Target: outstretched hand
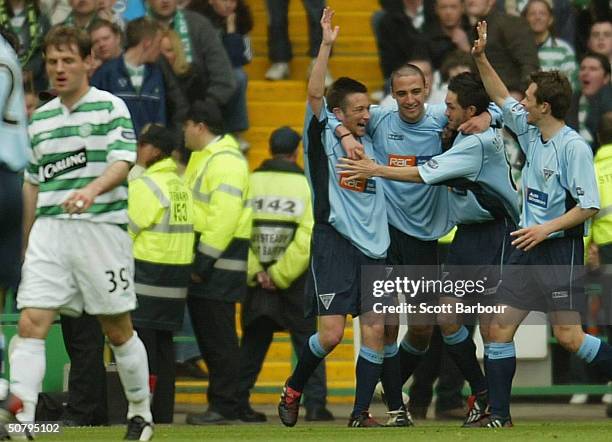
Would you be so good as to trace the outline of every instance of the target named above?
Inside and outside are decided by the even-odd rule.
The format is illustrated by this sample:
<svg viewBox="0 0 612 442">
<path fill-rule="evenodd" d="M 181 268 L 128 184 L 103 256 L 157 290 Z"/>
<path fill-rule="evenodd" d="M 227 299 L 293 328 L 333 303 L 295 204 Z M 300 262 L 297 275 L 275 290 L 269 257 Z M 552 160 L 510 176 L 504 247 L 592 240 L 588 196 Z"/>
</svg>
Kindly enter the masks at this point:
<svg viewBox="0 0 612 442">
<path fill-rule="evenodd" d="M 339 31 L 339 26 L 332 27 L 332 19 L 335 13 L 331 8 L 327 7 L 323 10 L 323 14 L 320 22 L 322 29 L 322 43 L 329 45 L 333 45 L 333 44 L 337 38 Z"/>
<path fill-rule="evenodd" d="M 477 29 L 478 37 L 474 42 L 471 52 L 474 57 L 478 57 L 484 54 L 487 42 L 487 21 L 479 21 L 477 25 Z"/>
<path fill-rule="evenodd" d="M 340 158 L 336 168 L 340 174 L 348 180 L 361 179 L 367 179 L 376 176 L 377 163 L 371 159 L 363 155 L 359 155 L 360 159 L 355 160 L 348 158 Z"/>
</svg>

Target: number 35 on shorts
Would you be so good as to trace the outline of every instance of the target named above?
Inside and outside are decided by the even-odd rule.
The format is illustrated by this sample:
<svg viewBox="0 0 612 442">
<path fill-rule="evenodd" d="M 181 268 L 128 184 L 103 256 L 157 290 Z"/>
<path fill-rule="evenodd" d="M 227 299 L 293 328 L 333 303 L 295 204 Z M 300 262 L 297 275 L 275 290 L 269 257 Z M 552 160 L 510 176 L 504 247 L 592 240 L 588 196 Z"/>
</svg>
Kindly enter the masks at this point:
<svg viewBox="0 0 612 442">
<path fill-rule="evenodd" d="M 126 291 L 130 286 L 131 274 L 130 276 L 128 269 L 124 267 L 120 268 L 115 270 L 106 270 L 105 273 L 107 275 L 108 283 L 108 293 L 115 293 L 119 289 Z"/>
</svg>

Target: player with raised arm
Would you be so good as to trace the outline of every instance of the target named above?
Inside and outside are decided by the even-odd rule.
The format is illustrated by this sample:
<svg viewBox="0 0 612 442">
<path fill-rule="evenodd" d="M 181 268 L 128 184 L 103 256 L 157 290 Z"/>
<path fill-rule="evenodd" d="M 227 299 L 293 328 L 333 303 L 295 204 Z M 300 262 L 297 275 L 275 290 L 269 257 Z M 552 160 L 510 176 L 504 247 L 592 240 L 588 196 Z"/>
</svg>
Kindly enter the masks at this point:
<svg viewBox="0 0 612 442">
<path fill-rule="evenodd" d="M 345 152 L 328 123 L 326 107 L 333 112 L 349 131 L 361 141 L 367 154 L 373 155 L 371 139 L 364 133 L 369 116 L 369 103 L 366 86 L 345 76 L 333 82 L 325 98 L 325 73 L 331 49 L 338 35 L 339 27 L 332 27 L 333 10 L 326 8 L 321 19 L 323 38 L 308 85 L 308 100 L 304 131 L 305 170 L 314 196 L 314 224 L 312 240 L 312 252 L 306 291 L 313 301 L 310 313 L 319 316 L 318 332 L 310 337 L 303 349 L 293 373 L 286 381 L 278 408 L 280 419 L 285 426 L 294 426 L 297 422 L 300 398 L 307 380 L 321 361 L 341 342 L 348 314 L 360 317 L 361 346 L 356 365 L 356 386 L 354 407 L 348 425 L 352 427 L 368 427 L 381 426 L 370 415 L 368 411 L 374 390 L 382 369 L 383 355 L 383 324 L 379 317 L 361 303 L 361 266 L 383 264 L 389 243 L 384 196 L 377 180 L 347 180 L 336 175 L 336 165 Z"/>
<path fill-rule="evenodd" d="M 598 338 L 584 333 L 581 324 L 580 310 L 583 291 L 575 276 L 575 267 L 583 263 L 583 237 L 586 231 L 585 224 L 599 209 L 599 200 L 594 172 L 592 150 L 583 138 L 565 124 L 564 119 L 570 104 L 571 88 L 568 79 L 557 71 L 531 73 L 525 97 L 520 103 L 513 98 L 487 59 L 484 51 L 487 38 L 487 23 L 478 23 L 478 37 L 471 51 L 490 98 L 502 108 L 505 123 L 517 136 L 527 160 L 522 173 L 523 193 L 524 197 L 520 228 L 512 233 L 514 247 L 508 261 L 510 265 L 504 273 L 504 279 L 498 290 L 498 303 L 507 306 L 502 313 L 494 314 L 489 329 L 489 355 L 485 362 L 489 380 L 491 415 L 475 425 L 494 427 L 511 427 L 510 402 L 512 381 L 516 367 L 516 359 L 513 338 L 518 327 L 530 311 L 535 310 L 549 313 L 554 335 L 560 344 L 608 377 L 612 379 L 612 348 Z M 545 266 L 541 268 L 524 266 Z"/>
<path fill-rule="evenodd" d="M 353 179 L 364 179 L 377 176 L 393 180 L 439 185 L 446 192 L 446 186 L 452 186 L 449 194 L 450 216 L 453 224 L 457 224 L 457 231 L 450 246 L 444 270 L 450 274 L 445 278 L 453 280 L 485 280 L 486 284 L 483 296 L 458 297 L 453 294 L 441 294 L 440 305 L 452 306 L 437 317 L 445 343 L 471 386 L 473 397 L 465 424 L 469 425 L 483 417 L 487 408 L 486 400 L 478 401 L 480 394 L 487 389 L 486 380 L 472 373 L 481 373 L 475 355 L 475 347 L 461 315 L 457 313 L 457 305 L 467 303 L 473 304 L 477 302 L 490 305 L 497 286 L 501 279 L 501 270 L 510 249 L 509 232 L 514 230 L 519 217 L 518 196 L 510 175 L 510 170 L 500 134 L 492 127 L 484 132 L 470 135 L 459 131 L 450 149 L 420 165 L 399 168 L 379 164 L 368 158 L 358 160 L 342 159 L 341 170 Z M 463 73 L 451 79 L 446 99 L 446 114 L 449 128 L 455 130 L 471 118 L 485 112 L 490 101 L 482 84 L 475 74 Z M 479 318 L 480 332 L 487 349 L 489 314 L 481 314 Z"/>
</svg>

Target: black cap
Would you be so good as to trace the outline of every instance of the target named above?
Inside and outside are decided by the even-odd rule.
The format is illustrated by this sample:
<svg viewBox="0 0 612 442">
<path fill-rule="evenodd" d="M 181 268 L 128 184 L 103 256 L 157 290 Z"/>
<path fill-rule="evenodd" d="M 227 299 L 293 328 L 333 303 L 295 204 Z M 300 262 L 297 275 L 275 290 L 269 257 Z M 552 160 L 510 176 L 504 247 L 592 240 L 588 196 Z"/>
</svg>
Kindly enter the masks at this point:
<svg viewBox="0 0 612 442">
<path fill-rule="evenodd" d="M 271 134 L 269 142 L 271 152 L 273 155 L 284 154 L 292 154 L 297 149 L 301 139 L 301 135 L 288 126 L 284 126 L 277 129 Z"/>
<path fill-rule="evenodd" d="M 196 123 L 203 123 L 208 127 L 210 131 L 218 135 L 223 133 L 223 119 L 221 111 L 218 105 L 211 101 L 197 101 L 191 108 L 187 116 L 187 120 L 190 120 Z"/>
<path fill-rule="evenodd" d="M 170 156 L 177 145 L 177 140 L 174 132 L 158 124 L 151 124 L 144 127 L 140 134 L 138 141 L 139 144 L 150 144 L 159 149 L 163 152 L 164 156 Z"/>
</svg>

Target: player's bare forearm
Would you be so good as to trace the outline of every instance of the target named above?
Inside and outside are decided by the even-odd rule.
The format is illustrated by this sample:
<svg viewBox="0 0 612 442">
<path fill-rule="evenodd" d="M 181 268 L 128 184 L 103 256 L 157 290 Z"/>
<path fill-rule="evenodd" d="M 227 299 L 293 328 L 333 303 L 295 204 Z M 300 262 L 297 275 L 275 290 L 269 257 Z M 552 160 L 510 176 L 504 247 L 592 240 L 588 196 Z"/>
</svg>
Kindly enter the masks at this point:
<svg viewBox="0 0 612 442">
<path fill-rule="evenodd" d="M 373 177 L 381 177 L 389 180 L 415 182 L 419 183 L 423 182 L 417 167 L 412 166 L 408 167 L 392 167 L 379 164 L 369 158 L 363 158 L 358 160 L 354 160 L 346 158 L 341 158 L 337 167 L 341 173 L 347 175 L 348 179 L 365 179 Z"/>
<path fill-rule="evenodd" d="M 26 181 L 23 185 L 23 244 L 22 248 L 24 252 L 28 242 L 30 232 L 35 219 L 36 208 L 39 189 L 38 185 L 33 184 Z"/>
<path fill-rule="evenodd" d="M 532 249 L 540 243 L 548 238 L 550 234 L 561 231 L 567 230 L 582 223 L 597 213 L 599 209 L 590 208 L 584 209 L 576 206 L 563 215 L 545 223 L 522 228 L 516 231 L 511 232 L 511 236 L 515 238 L 512 242 L 513 245 L 521 250 L 528 251 Z"/>
<path fill-rule="evenodd" d="M 411 182 L 420 183 L 424 182 L 418 170 L 418 167 L 413 166 L 405 167 L 396 167 L 386 166 L 380 165 L 380 177 L 391 180 Z"/>
<path fill-rule="evenodd" d="M 90 183 L 86 188 L 92 191 L 97 196 L 112 190 L 113 189 L 126 181 L 131 165 L 125 161 L 116 161 L 108 166 L 102 175 Z"/>
<path fill-rule="evenodd" d="M 587 220 L 595 215 L 600 209 L 590 208 L 586 209 L 576 206 L 563 215 L 552 220 L 544 224 L 551 234 L 552 233 L 569 229 L 583 223 Z"/>
<path fill-rule="evenodd" d="M 486 90 L 491 100 L 501 107 L 510 94 L 508 90 L 486 57 L 485 50 L 487 39 L 487 25 L 486 21 L 480 21 L 477 27 L 478 37 L 474 42 L 472 53 L 475 62 Z"/>
<path fill-rule="evenodd" d="M 310 75 L 307 92 L 309 104 L 314 114 L 318 116 L 321 110 L 325 89 L 325 76 L 330 55 L 333 44 L 338 35 L 339 29 L 338 25 L 332 29 L 331 22 L 334 12 L 329 8 L 325 8 L 322 17 L 320 21 L 322 30 L 322 40 L 317 57 Z"/>
<path fill-rule="evenodd" d="M 114 162 L 106 168 L 102 175 L 84 187 L 74 192 L 64 201 L 62 205 L 65 211 L 70 214 L 76 214 L 86 212 L 92 205 L 96 197 L 113 189 L 126 181 L 131 166 L 128 162 L 119 160 Z"/>
</svg>

